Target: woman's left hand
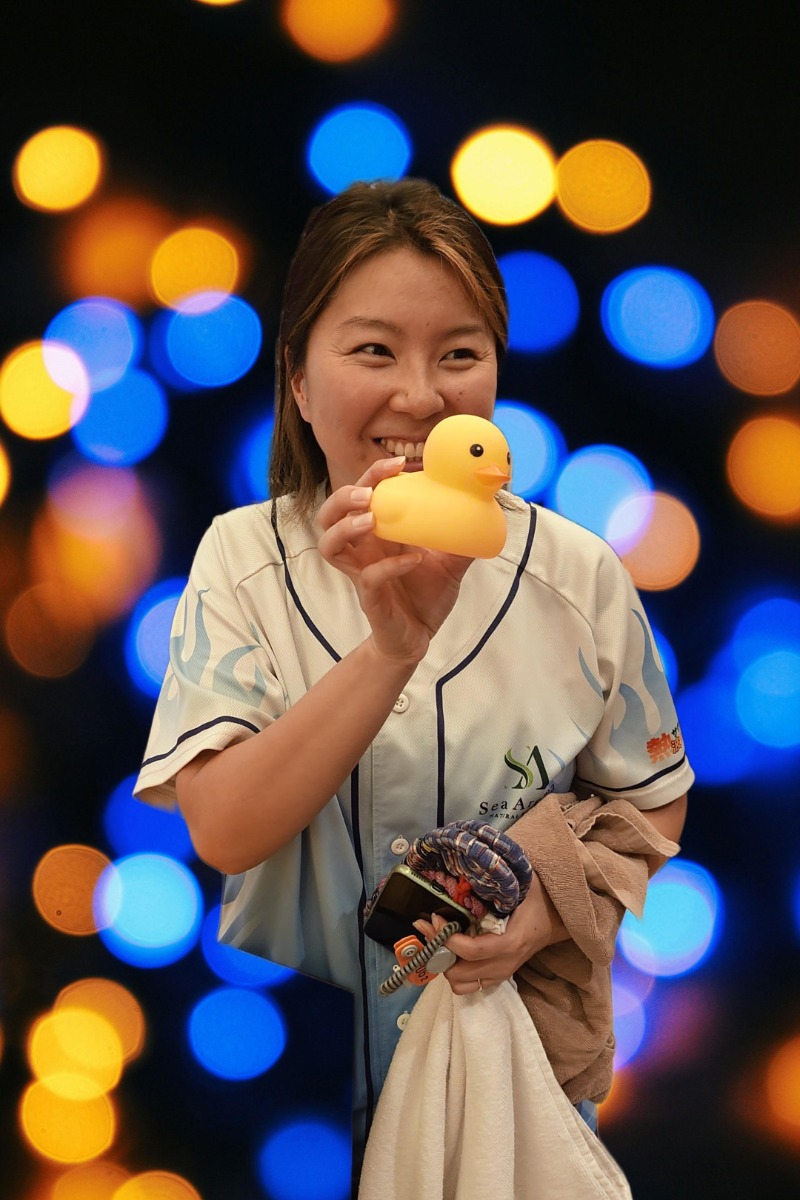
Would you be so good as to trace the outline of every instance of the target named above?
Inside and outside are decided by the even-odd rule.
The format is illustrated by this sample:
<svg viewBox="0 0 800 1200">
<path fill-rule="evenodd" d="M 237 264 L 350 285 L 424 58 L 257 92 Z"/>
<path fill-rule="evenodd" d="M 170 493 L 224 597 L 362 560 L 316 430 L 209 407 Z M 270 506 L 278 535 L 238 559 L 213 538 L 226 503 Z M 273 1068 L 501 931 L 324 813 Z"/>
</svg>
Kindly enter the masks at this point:
<svg viewBox="0 0 800 1200">
<path fill-rule="evenodd" d="M 457 957 L 457 962 L 444 973 L 455 995 L 470 994 L 508 979 L 526 962 L 546 946 L 566 939 L 568 935 L 538 876 L 534 875 L 528 895 L 509 917 L 505 931 L 499 934 L 489 932 L 476 935 L 454 934 L 445 944 Z M 415 925 L 429 940 L 446 922 L 434 913 L 433 924 L 419 920 Z"/>
</svg>

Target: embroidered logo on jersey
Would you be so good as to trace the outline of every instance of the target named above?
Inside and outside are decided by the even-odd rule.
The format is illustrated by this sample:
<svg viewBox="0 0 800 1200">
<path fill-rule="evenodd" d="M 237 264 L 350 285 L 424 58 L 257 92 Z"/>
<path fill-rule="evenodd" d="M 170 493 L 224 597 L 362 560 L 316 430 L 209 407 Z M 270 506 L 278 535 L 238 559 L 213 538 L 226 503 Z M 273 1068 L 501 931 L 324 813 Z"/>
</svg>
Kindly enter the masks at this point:
<svg viewBox="0 0 800 1200">
<path fill-rule="evenodd" d="M 517 781 L 511 784 L 506 784 L 505 787 L 514 790 L 525 790 L 534 785 L 535 779 L 534 773 L 531 769 L 532 761 L 535 766 L 539 779 L 537 786 L 541 789 L 547 787 L 550 781 L 539 747 L 535 744 L 532 748 L 526 745 L 525 749 L 529 752 L 525 763 L 518 761 L 512 754 L 512 747 L 504 754 L 504 763 L 517 774 Z"/>
<path fill-rule="evenodd" d="M 666 760 L 679 753 L 683 750 L 682 734 L 678 725 L 669 733 L 663 733 L 647 741 L 646 746 L 649 757 L 654 764 Z"/>
</svg>

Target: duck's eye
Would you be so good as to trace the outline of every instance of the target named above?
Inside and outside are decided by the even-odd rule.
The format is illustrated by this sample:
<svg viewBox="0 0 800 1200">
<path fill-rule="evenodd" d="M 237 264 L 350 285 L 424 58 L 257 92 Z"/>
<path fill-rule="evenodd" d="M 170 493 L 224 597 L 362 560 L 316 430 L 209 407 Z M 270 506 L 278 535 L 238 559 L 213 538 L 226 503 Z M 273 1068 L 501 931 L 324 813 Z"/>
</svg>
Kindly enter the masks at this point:
<svg viewBox="0 0 800 1200">
<path fill-rule="evenodd" d="M 511 463 L 511 455 L 509 451 L 507 454 L 507 463 L 510 467 Z"/>
<path fill-rule="evenodd" d="M 470 448 L 470 453 L 475 457 L 481 457 L 484 453 L 484 447 L 479 444 L 473 444 Z"/>
</svg>

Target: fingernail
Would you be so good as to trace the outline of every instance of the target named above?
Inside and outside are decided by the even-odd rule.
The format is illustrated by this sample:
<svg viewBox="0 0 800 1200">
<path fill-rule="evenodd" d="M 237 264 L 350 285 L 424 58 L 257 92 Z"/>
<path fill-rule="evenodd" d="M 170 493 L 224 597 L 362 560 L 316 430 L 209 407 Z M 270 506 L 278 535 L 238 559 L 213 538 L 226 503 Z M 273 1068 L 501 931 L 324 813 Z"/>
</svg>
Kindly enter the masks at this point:
<svg viewBox="0 0 800 1200">
<path fill-rule="evenodd" d="M 371 512 L 362 513 L 357 515 L 352 518 L 352 523 L 355 528 L 365 528 L 372 525 L 374 522 L 374 514 Z"/>
<path fill-rule="evenodd" d="M 425 929 L 424 922 L 420 920 L 421 921 L 416 921 L 412 922 L 414 928 L 420 932 L 425 934 Z"/>
<path fill-rule="evenodd" d="M 353 503 L 365 503 L 371 498 L 373 490 L 371 487 L 353 487 L 350 498 Z"/>
<path fill-rule="evenodd" d="M 386 461 L 392 465 L 401 464 L 406 461 L 406 455 L 401 455 L 390 459 Z"/>
</svg>

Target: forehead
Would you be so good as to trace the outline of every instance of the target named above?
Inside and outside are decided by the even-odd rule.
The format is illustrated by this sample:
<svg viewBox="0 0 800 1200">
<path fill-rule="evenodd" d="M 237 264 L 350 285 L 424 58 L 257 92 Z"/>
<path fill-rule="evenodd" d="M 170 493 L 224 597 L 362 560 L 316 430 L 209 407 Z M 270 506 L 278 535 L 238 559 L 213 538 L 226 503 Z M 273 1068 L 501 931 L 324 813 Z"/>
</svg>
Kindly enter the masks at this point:
<svg viewBox="0 0 800 1200">
<path fill-rule="evenodd" d="M 337 325 L 353 318 L 408 322 L 424 316 L 428 321 L 434 316 L 440 317 L 444 323 L 477 323 L 487 329 L 486 321 L 451 266 L 442 259 L 407 248 L 400 248 L 372 255 L 349 271 L 320 317 L 328 325 Z"/>
</svg>

